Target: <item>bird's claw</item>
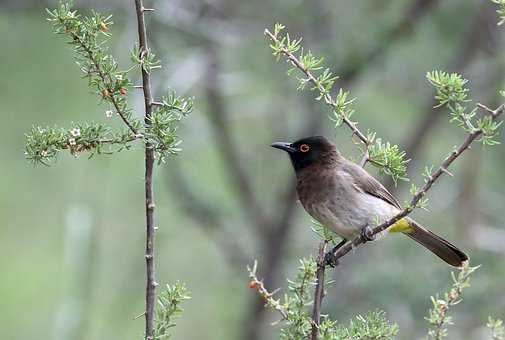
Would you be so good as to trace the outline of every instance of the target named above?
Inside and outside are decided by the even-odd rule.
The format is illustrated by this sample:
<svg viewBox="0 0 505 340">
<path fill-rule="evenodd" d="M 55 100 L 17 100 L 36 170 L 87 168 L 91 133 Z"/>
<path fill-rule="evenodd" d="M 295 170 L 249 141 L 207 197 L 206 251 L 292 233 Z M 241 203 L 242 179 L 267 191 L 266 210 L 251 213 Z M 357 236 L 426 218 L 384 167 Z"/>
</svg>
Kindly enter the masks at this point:
<svg viewBox="0 0 505 340">
<path fill-rule="evenodd" d="M 339 263 L 338 259 L 336 259 L 334 255 L 334 251 L 333 250 L 325 254 L 324 260 L 324 264 L 333 268 L 335 268 L 338 264 Z"/>
<path fill-rule="evenodd" d="M 364 242 L 373 241 L 374 241 L 376 237 L 373 233 L 373 230 L 367 225 L 360 231 L 360 235 Z"/>
<path fill-rule="evenodd" d="M 338 250 L 343 246 L 345 245 L 347 241 L 346 239 L 342 239 L 333 249 L 325 254 L 324 261 L 324 265 L 334 268 L 339 264 L 338 258 L 335 255 Z"/>
</svg>

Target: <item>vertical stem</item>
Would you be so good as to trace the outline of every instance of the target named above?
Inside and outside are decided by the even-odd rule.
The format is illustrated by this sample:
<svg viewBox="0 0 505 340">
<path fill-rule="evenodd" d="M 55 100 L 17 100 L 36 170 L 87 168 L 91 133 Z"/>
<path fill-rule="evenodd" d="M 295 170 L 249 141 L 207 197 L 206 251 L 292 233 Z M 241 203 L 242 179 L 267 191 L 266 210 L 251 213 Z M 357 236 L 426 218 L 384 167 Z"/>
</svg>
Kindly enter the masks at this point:
<svg viewBox="0 0 505 340">
<path fill-rule="evenodd" d="M 145 329 L 145 340 L 151 340 L 154 338 L 154 313 L 156 293 L 155 268 L 154 248 L 155 238 L 154 213 L 155 205 L 153 191 L 153 178 L 154 150 L 150 144 L 146 139 L 145 146 L 145 192 L 146 214 L 146 250 L 145 254 L 146 262 L 146 301 L 145 318 L 146 322 Z M 139 42 L 140 59 L 143 59 L 148 51 L 147 39 L 142 0 L 135 0 L 136 11 L 137 15 Z M 142 74 L 143 88 L 145 107 L 145 122 L 147 128 L 150 124 L 151 108 L 152 99 L 149 73 L 142 67 Z"/>
<path fill-rule="evenodd" d="M 319 252 L 317 262 L 316 282 L 316 286 L 314 294 L 313 310 L 312 319 L 312 329 L 310 337 L 310 340 L 317 340 L 319 330 L 321 311 L 321 307 L 324 294 L 325 268 L 325 263 L 324 261 L 327 242 L 326 240 L 320 244 L 319 248 Z"/>
</svg>

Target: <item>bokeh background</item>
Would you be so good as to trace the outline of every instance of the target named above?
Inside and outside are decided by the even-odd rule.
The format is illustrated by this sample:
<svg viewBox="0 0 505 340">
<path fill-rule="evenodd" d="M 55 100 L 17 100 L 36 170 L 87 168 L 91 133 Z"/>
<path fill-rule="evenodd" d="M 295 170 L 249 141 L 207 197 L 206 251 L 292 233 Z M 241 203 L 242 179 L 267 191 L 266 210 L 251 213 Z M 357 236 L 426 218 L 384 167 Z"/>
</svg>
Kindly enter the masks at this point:
<svg viewBox="0 0 505 340">
<path fill-rule="evenodd" d="M 311 94 L 296 92 L 296 82 L 285 75 L 287 64 L 274 62 L 262 30 L 282 21 L 293 35 L 303 35 L 305 47 L 322 56 L 341 77 L 337 85 L 351 90 L 356 100 L 356 117 L 362 129 L 372 128 L 382 137 L 408 150 L 410 177 L 417 182 L 425 165 L 437 164 L 463 137 L 461 130 L 450 124 L 445 111 L 433 110 L 433 91 L 425 79 L 425 72 L 435 69 L 460 72 L 469 80 L 473 98 L 492 107 L 499 105 L 498 89 L 503 88 L 505 72 L 504 35 L 490 1 L 481 0 L 303 1 L 166 0 L 145 2 L 158 10 L 149 16 L 150 40 L 165 67 L 153 74 L 156 93 L 162 94 L 167 85 L 196 98 L 196 110 L 180 129 L 184 152 L 156 169 L 157 224 L 157 280 L 162 284 L 182 280 L 193 294 L 173 332 L 174 339 L 276 339 L 279 326 L 268 325 L 278 317 L 264 311 L 261 300 L 247 286 L 246 264 L 258 259 L 260 274 L 271 288 L 286 287 L 285 279 L 297 269 L 298 259 L 315 253 L 319 239 L 310 231 L 310 220 L 294 197 L 293 174 L 286 156 L 267 146 L 274 141 L 321 133 L 332 138 L 347 157 L 360 157 L 345 128 L 334 130 L 323 104 L 315 102 Z M 23 158 L 24 133 L 34 125 L 70 126 L 72 122 L 99 120 L 119 127 L 121 122 L 108 120 L 83 80 L 62 37 L 53 35 L 44 10 L 55 2 L 1 0 L 0 5 L 0 169 L 0 338 L 5 339 L 140 339 L 143 331 L 143 318 L 133 319 L 144 310 L 144 254 L 143 148 L 111 156 L 102 155 L 91 160 L 62 155 L 56 165 L 34 167 Z M 449 339 L 489 339 L 484 324 L 489 314 L 505 318 L 505 226 L 504 148 L 500 146 L 484 150 L 477 144 L 453 167 L 454 178 L 444 177 L 430 193 L 430 212 L 416 211 L 415 218 L 468 251 L 474 265 L 482 264 L 461 304 L 453 310 L 455 326 L 451 327 Z M 336 283 L 329 288 L 323 311 L 341 322 L 370 309 L 382 309 L 400 326 L 400 339 L 419 339 L 427 333 L 424 318 L 430 305 L 429 297 L 450 284 L 450 268 L 403 236 L 397 235 L 370 244 L 344 259 L 342 265 L 331 273 Z M 98 8 L 114 14 L 112 51 L 126 67 L 136 34 L 133 1 L 77 1 L 78 9 Z M 394 187 L 387 178 L 380 178 L 403 200 L 408 199 L 408 182 Z M 142 104 L 139 92 L 130 97 L 140 115 Z"/>
</svg>

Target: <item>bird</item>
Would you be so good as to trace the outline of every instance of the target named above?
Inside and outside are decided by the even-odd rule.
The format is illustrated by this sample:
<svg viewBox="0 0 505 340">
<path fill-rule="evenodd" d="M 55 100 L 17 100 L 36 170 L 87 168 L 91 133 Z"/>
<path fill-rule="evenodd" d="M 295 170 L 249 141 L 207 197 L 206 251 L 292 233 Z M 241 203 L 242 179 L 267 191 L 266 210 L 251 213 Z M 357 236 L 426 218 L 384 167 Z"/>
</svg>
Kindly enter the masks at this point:
<svg viewBox="0 0 505 340">
<path fill-rule="evenodd" d="M 359 165 L 343 157 L 335 145 L 323 136 L 311 136 L 292 142 L 274 142 L 271 147 L 282 150 L 288 153 L 296 175 L 296 189 L 299 200 L 307 213 L 320 223 L 333 231 L 343 239 L 332 251 L 332 254 L 347 242 L 359 236 L 363 237 L 366 242 L 374 239 L 371 232 L 373 227 L 397 215 L 402 209 L 397 199 L 377 180 Z M 455 267 L 461 267 L 470 259 L 465 253 L 445 239 L 426 228 L 409 217 L 404 217 L 387 229 L 390 233 L 395 232 L 402 233 L 426 248 L 448 264 Z M 332 265 L 331 257 L 326 259 L 328 265 Z"/>
</svg>

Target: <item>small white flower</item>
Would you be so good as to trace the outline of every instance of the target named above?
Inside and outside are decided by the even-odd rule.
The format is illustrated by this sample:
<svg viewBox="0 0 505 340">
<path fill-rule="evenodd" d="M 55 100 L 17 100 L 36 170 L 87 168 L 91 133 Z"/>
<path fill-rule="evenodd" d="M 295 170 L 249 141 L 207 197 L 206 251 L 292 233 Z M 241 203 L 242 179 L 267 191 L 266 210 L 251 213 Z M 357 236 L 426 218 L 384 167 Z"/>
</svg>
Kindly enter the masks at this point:
<svg viewBox="0 0 505 340">
<path fill-rule="evenodd" d="M 117 74 L 116 73 L 115 78 L 119 81 L 123 80 L 123 76 L 121 74 Z"/>
<path fill-rule="evenodd" d="M 111 110 L 107 110 L 106 112 L 105 110 L 105 115 L 107 118 L 111 118 L 113 114 L 113 111 Z"/>
<path fill-rule="evenodd" d="M 41 153 L 42 156 L 44 157 L 48 156 L 48 151 L 46 150 L 42 150 Z"/>
<path fill-rule="evenodd" d="M 76 143 L 75 138 L 69 138 L 68 141 L 69 145 L 73 145 L 72 146 L 76 145 Z"/>
<path fill-rule="evenodd" d="M 70 134 L 74 137 L 79 137 L 81 134 L 80 128 L 73 128 L 70 132 Z"/>
</svg>

